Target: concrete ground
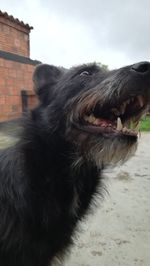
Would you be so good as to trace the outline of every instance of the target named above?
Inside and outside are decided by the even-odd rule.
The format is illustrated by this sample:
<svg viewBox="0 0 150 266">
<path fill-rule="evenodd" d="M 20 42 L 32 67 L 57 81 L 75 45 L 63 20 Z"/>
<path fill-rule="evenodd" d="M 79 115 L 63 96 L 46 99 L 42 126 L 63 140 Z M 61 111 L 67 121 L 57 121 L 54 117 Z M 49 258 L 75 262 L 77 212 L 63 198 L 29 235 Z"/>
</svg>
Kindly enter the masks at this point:
<svg viewBox="0 0 150 266">
<path fill-rule="evenodd" d="M 137 153 L 132 159 L 122 166 L 114 170 L 110 170 L 105 173 L 106 177 L 107 188 L 110 195 L 106 195 L 102 205 L 96 211 L 94 215 L 90 215 L 86 221 L 82 223 L 82 231 L 76 242 L 76 246 L 72 248 L 72 253 L 64 266 L 150 266 L 150 133 L 142 133 L 141 139 L 139 141 L 139 147 Z"/>
<path fill-rule="evenodd" d="M 150 266 L 150 133 L 142 133 L 141 139 L 139 141 L 139 147 L 137 153 L 129 162 L 114 170 L 108 170 L 105 172 L 107 188 L 109 192 L 109 195 L 106 194 L 104 201 L 100 204 L 99 208 L 95 209 L 94 214 L 88 216 L 86 220 L 80 225 L 80 229 L 76 238 L 76 245 L 72 248 L 71 252 L 64 265 L 67 266 L 143 266 Z M 0 147 L 3 148 L 11 144 L 15 141 L 14 134 L 11 133 L 11 130 L 0 130 Z"/>
</svg>

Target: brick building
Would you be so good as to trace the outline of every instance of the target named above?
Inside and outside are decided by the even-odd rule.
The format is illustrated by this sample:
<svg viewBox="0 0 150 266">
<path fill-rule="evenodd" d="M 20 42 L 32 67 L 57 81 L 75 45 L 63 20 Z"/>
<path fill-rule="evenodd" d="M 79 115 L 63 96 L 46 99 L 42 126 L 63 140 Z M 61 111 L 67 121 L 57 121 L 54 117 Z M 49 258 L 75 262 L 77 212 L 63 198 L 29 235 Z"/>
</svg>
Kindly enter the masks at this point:
<svg viewBox="0 0 150 266">
<path fill-rule="evenodd" d="M 19 20 L 14 18 L 14 17 L 0 11 L 0 122 L 17 118 L 20 116 L 24 107 L 22 103 L 22 95 L 28 95 L 28 103 L 29 107 L 34 106 L 37 100 L 35 96 L 33 91 L 32 76 L 33 71 L 35 67 L 40 61 L 32 60 L 30 58 L 30 41 L 29 36 L 30 32 L 33 28 Z"/>
</svg>

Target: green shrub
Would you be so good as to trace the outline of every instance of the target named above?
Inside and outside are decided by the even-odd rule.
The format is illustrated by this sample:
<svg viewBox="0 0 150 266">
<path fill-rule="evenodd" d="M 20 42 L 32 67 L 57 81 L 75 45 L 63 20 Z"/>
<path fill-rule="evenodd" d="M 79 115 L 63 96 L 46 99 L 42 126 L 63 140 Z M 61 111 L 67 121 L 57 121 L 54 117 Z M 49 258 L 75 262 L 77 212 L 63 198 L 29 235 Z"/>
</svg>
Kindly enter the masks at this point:
<svg viewBox="0 0 150 266">
<path fill-rule="evenodd" d="M 142 118 L 140 127 L 141 131 L 150 131 L 150 116 L 145 116 L 147 117 Z"/>
</svg>

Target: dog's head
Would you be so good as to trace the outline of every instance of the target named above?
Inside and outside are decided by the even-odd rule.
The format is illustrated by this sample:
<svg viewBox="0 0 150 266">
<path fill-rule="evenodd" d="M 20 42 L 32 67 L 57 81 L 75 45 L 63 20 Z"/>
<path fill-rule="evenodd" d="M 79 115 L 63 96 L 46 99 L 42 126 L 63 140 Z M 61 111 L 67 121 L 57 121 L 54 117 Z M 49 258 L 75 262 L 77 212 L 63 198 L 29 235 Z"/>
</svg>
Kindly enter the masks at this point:
<svg viewBox="0 0 150 266">
<path fill-rule="evenodd" d="M 95 160 L 97 164 L 104 164 L 120 162 L 125 160 L 135 152 L 137 144 L 139 125 L 139 121 L 142 115 L 148 110 L 150 101 L 150 63 L 146 62 L 142 62 L 136 64 L 111 71 L 106 70 L 95 64 L 84 65 L 67 70 L 44 64 L 38 66 L 35 71 L 33 77 L 36 92 L 50 124 L 53 124 L 53 130 L 57 131 L 62 138 L 75 144 L 80 154 L 90 160 Z"/>
</svg>

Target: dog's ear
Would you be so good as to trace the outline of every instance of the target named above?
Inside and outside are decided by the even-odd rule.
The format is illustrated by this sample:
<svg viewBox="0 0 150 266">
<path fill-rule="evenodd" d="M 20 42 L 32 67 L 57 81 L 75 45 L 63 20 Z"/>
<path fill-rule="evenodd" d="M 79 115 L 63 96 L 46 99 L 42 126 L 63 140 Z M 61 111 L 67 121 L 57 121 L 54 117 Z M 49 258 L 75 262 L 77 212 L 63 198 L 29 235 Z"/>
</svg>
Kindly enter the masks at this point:
<svg viewBox="0 0 150 266">
<path fill-rule="evenodd" d="M 34 89 L 41 103 L 42 102 L 43 104 L 47 104 L 49 103 L 53 88 L 54 84 L 55 85 L 62 74 L 62 69 L 54 66 L 52 65 L 45 64 L 41 64 L 36 67 L 34 72 L 33 75 Z"/>
</svg>

